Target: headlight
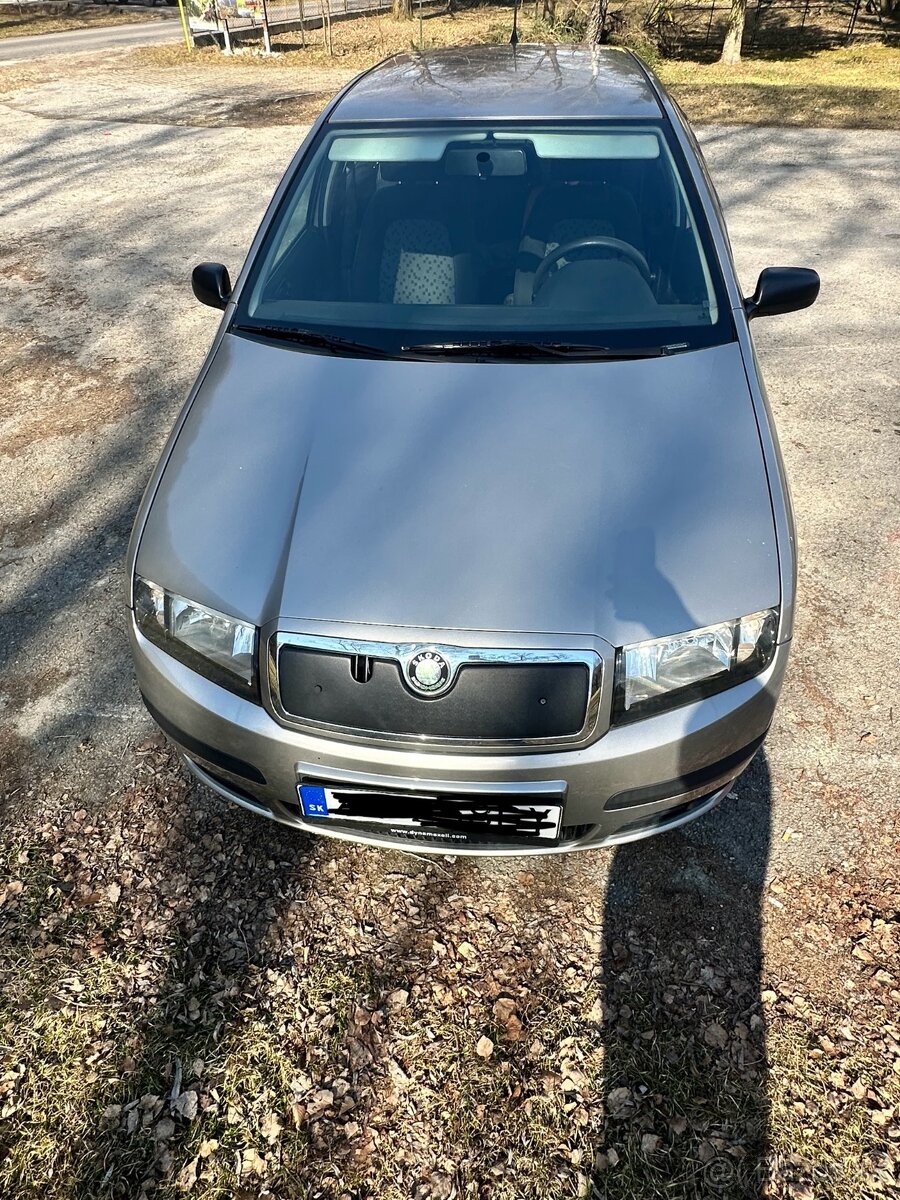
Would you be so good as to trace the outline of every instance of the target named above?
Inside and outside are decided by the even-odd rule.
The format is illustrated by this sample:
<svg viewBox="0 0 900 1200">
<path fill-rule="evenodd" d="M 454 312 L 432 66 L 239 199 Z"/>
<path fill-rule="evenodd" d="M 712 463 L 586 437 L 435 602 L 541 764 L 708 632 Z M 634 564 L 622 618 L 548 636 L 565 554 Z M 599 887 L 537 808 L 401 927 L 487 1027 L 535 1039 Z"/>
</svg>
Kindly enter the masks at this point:
<svg viewBox="0 0 900 1200">
<path fill-rule="evenodd" d="M 613 723 L 624 723 L 713 694 L 757 674 L 768 666 L 774 655 L 777 626 L 777 611 L 767 610 L 733 621 L 726 622 L 672 637 L 638 643 L 621 648 L 617 653 Z"/>
<path fill-rule="evenodd" d="M 257 631 L 255 627 L 194 603 L 147 580 L 136 576 L 134 587 L 134 607 L 136 623 L 145 636 L 170 654 L 201 674 L 241 695 L 257 698 L 256 661 Z"/>
</svg>

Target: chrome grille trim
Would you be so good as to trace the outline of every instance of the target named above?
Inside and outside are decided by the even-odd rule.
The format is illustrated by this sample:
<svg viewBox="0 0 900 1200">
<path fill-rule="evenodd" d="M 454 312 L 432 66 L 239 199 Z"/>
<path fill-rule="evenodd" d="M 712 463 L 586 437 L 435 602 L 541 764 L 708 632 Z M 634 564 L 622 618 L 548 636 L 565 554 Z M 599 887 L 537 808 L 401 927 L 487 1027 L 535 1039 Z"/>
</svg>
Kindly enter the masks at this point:
<svg viewBox="0 0 900 1200">
<path fill-rule="evenodd" d="M 501 648 L 477 648 L 424 641 L 393 643 L 277 631 L 268 639 L 266 655 L 267 691 L 272 714 L 285 727 L 348 741 L 403 745 L 413 748 L 441 747 L 446 749 L 495 751 L 573 747 L 587 744 L 595 734 L 600 714 L 603 667 L 600 653 L 590 649 L 571 650 L 505 647 Z M 425 650 L 437 651 L 448 661 L 452 681 L 462 665 L 577 664 L 587 667 L 589 675 L 588 696 L 583 726 L 575 734 L 555 737 L 508 740 L 455 738 L 382 732 L 302 719 L 286 711 L 281 704 L 278 675 L 279 652 L 284 645 L 320 651 L 346 657 L 359 656 L 396 662 L 405 676 L 409 661 Z"/>
</svg>

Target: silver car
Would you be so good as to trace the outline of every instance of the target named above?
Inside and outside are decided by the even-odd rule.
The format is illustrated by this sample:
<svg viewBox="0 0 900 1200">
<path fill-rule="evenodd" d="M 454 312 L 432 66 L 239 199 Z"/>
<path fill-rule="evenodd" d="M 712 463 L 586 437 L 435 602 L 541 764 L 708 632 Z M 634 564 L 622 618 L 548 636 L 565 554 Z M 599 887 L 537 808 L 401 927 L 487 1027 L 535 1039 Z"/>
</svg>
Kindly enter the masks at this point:
<svg viewBox="0 0 900 1200">
<path fill-rule="evenodd" d="M 395 57 L 359 77 L 329 105 L 286 170 L 234 287 L 223 265 L 203 263 L 193 273 L 195 295 L 225 315 L 140 506 L 129 554 L 130 637 L 141 691 L 149 711 L 205 785 L 254 812 L 311 832 L 418 850 L 480 854 L 562 852 L 621 843 L 675 827 L 712 809 L 764 742 L 790 651 L 795 585 L 795 543 L 787 485 L 749 330 L 750 318 L 804 308 L 816 299 L 819 277 L 798 267 L 764 270 L 751 300 L 741 296 L 719 205 L 695 140 L 681 112 L 638 58 L 616 49 L 492 46 Z"/>
</svg>

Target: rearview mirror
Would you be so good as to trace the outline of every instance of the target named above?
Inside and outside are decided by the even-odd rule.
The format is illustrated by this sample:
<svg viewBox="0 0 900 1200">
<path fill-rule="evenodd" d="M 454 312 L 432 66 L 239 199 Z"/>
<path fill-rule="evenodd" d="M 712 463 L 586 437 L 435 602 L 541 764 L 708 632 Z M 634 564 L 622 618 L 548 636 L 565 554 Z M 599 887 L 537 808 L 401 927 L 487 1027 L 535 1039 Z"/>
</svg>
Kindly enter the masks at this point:
<svg viewBox="0 0 900 1200">
<path fill-rule="evenodd" d="M 771 267 L 763 270 L 759 276 L 755 293 L 752 297 L 743 300 L 748 319 L 797 311 L 813 304 L 819 294 L 820 280 L 816 270 L 796 267 Z"/>
<path fill-rule="evenodd" d="M 204 262 L 197 265 L 192 271 L 192 288 L 195 296 L 203 304 L 220 309 L 225 309 L 231 294 L 231 284 L 227 267 L 218 263 Z"/>
</svg>

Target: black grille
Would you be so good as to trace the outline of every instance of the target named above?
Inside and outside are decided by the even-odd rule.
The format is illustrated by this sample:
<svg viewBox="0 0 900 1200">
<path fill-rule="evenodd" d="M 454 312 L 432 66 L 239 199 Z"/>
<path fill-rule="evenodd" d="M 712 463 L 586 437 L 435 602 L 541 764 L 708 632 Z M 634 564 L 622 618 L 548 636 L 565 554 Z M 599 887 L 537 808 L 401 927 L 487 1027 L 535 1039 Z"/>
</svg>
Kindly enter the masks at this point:
<svg viewBox="0 0 900 1200">
<path fill-rule="evenodd" d="M 418 697 L 406 687 L 398 663 L 368 658 L 366 671 L 360 671 L 354 657 L 285 645 L 279 654 L 279 686 L 281 706 L 287 714 L 315 723 L 368 732 L 478 741 L 514 742 L 521 740 L 559 738 L 579 734 L 586 720 L 590 672 L 584 663 L 462 664 L 449 691 L 437 698 Z"/>
</svg>

